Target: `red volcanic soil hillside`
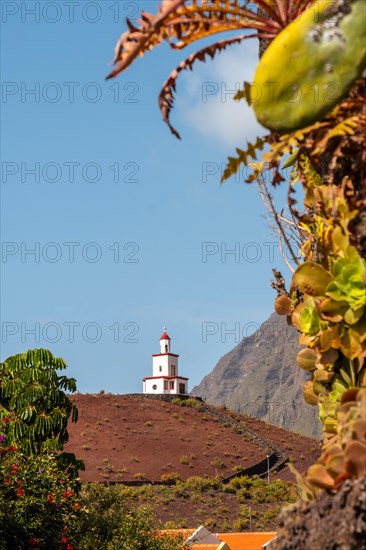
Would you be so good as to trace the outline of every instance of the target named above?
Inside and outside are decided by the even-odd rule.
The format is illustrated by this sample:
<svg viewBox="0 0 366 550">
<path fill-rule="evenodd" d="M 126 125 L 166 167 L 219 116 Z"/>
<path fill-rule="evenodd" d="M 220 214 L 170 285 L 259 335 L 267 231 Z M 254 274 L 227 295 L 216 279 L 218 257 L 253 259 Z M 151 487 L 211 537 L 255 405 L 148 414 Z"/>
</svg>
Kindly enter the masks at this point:
<svg viewBox="0 0 366 550">
<path fill-rule="evenodd" d="M 193 476 L 229 476 L 237 469 L 251 466 L 266 458 L 267 453 L 273 451 L 273 445 L 293 460 L 300 471 L 312 463 L 319 453 L 319 444 L 313 440 L 248 417 L 236 415 L 210 406 L 197 403 L 202 410 L 136 395 L 112 395 L 74 394 L 71 399 L 79 409 L 79 421 L 75 424 L 69 423 L 70 439 L 64 451 L 74 452 L 78 458 L 82 458 L 86 465 L 86 471 L 81 473 L 81 479 L 92 481 L 131 481 L 139 479 L 159 481 L 164 474 L 179 473 L 183 479 Z M 277 477 L 289 478 L 285 469 Z"/>
</svg>

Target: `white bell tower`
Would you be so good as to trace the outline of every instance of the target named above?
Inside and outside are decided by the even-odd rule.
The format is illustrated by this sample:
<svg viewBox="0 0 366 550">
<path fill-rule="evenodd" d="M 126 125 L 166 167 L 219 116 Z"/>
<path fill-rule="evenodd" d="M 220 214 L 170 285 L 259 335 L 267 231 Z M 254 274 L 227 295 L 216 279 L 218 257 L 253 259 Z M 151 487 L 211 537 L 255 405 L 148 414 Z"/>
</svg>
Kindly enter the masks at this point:
<svg viewBox="0 0 366 550">
<path fill-rule="evenodd" d="M 162 354 L 166 353 L 170 353 L 170 338 L 166 332 L 166 327 L 164 327 L 162 337 L 161 335 L 160 342 L 160 353 Z"/>
<path fill-rule="evenodd" d="M 153 376 L 143 378 L 143 393 L 156 394 L 188 394 L 188 378 L 179 376 L 178 371 L 178 354 L 171 353 L 171 340 L 164 327 L 162 336 L 160 338 L 160 354 L 152 354 L 153 360 Z"/>
</svg>

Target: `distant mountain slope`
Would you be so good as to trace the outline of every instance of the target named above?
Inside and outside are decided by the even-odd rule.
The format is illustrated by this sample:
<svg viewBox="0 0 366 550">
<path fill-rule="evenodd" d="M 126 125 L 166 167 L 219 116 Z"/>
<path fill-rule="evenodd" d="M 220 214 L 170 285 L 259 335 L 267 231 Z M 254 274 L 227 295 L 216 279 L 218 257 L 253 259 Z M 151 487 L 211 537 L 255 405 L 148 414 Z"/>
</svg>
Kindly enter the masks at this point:
<svg viewBox="0 0 366 550">
<path fill-rule="evenodd" d="M 303 399 L 302 382 L 307 379 L 308 374 L 297 367 L 296 356 L 299 350 L 297 331 L 288 325 L 285 318 L 274 313 L 253 335 L 246 337 L 231 351 L 221 358 L 211 373 L 204 377 L 200 384 L 191 390 L 192 395 L 201 396 L 205 401 L 220 404 L 224 403 L 231 409 L 257 417 L 287 429 L 298 432 L 309 437 L 319 438 L 321 434 L 321 426 L 317 416 L 317 408 L 307 405 Z"/>
</svg>

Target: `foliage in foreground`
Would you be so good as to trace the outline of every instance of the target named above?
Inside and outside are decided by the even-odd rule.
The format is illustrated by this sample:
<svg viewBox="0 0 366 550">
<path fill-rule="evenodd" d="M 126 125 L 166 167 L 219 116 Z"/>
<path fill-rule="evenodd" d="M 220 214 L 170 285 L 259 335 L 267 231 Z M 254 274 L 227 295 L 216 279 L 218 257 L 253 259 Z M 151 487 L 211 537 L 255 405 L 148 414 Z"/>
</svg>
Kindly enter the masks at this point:
<svg viewBox="0 0 366 550">
<path fill-rule="evenodd" d="M 169 535 L 159 536 L 157 532 L 162 526 L 155 519 L 149 507 L 132 505 L 127 496 L 132 493 L 128 487 L 125 493 L 123 486 L 105 486 L 97 483 L 85 485 L 81 497 L 81 503 L 83 511 L 82 535 L 77 546 L 78 550 L 91 550 L 95 548 L 103 548 L 107 550 L 180 550 L 183 541 L 181 537 L 173 538 Z"/>
<path fill-rule="evenodd" d="M 0 438 L 0 548 L 4 550 L 30 548 L 65 550 L 73 550 L 78 528 L 80 506 L 77 501 L 78 480 L 70 476 L 67 468 L 63 469 L 54 453 L 45 453 L 35 456 L 27 456 L 20 452 L 16 446 L 6 444 L 6 437 L 3 429 Z M 1 422 L 6 424 L 7 417 L 4 417 Z"/>
<path fill-rule="evenodd" d="M 82 461 L 76 459 L 75 454 L 62 452 L 64 443 L 68 440 L 67 423 L 70 417 L 77 421 L 77 409 L 63 390 L 76 391 L 76 383 L 74 379 L 59 375 L 58 371 L 67 368 L 63 359 L 54 357 L 50 350 L 36 349 L 10 357 L 0 364 L 0 544 L 3 549 L 48 548 L 72 550 L 77 535 L 79 506 L 77 496 L 80 487 L 78 471 L 85 468 Z"/>
<path fill-rule="evenodd" d="M 156 532 L 160 524 L 155 519 L 150 509 L 138 506 L 117 488 L 94 484 L 78 495 L 75 480 L 70 480 L 67 474 L 60 469 L 54 454 L 26 457 L 14 447 L 3 448 L 0 465 L 0 550 L 7 550 L 35 548 L 42 550 L 90 550 L 97 548 L 112 550 L 175 550 L 181 549 L 181 539 L 173 539 L 169 536 L 159 536 Z"/>
<path fill-rule="evenodd" d="M 154 519 L 149 511 L 130 508 L 116 501 L 113 492 L 107 493 L 95 487 L 86 500 L 79 497 L 80 485 L 78 471 L 85 466 L 71 453 L 61 452 L 68 439 L 67 424 L 69 419 L 77 421 L 77 409 L 63 390 L 76 391 L 75 379 L 60 375 L 58 371 L 67 368 L 62 358 L 55 358 L 49 350 L 37 349 L 10 357 L 0 365 L 0 550 L 21 550 L 31 548 L 42 550 L 64 550 L 104 548 L 114 550 L 173 550 L 180 548 L 179 541 L 156 535 Z"/>
<path fill-rule="evenodd" d="M 76 392 L 76 380 L 58 373 L 66 368 L 66 362 L 61 358 L 56 358 L 48 349 L 34 349 L 8 358 L 0 364 L 0 406 L 6 410 L 10 421 L 7 430 L 7 439 L 10 444 L 14 443 L 27 455 L 36 454 L 49 450 L 62 450 L 64 445 L 68 440 L 67 424 L 69 420 L 77 421 L 77 409 L 65 392 Z"/>
</svg>

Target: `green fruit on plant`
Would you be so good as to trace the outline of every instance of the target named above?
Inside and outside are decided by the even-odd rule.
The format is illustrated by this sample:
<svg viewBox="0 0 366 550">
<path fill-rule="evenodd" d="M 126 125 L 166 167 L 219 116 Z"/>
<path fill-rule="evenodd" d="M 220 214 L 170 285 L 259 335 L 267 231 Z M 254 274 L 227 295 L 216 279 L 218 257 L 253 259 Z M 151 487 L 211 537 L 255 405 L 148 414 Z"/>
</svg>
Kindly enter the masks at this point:
<svg viewBox="0 0 366 550">
<path fill-rule="evenodd" d="M 297 363 L 301 369 L 311 371 L 316 369 L 316 367 L 317 355 L 315 351 L 311 349 L 302 349 L 297 356 Z"/>
<path fill-rule="evenodd" d="M 337 2 L 321 0 L 310 7 L 296 20 L 287 26 L 273 41 L 264 53 L 257 68 L 251 92 L 251 100 L 257 117 L 260 123 L 274 131 L 291 131 L 305 127 L 320 120 L 338 104 L 340 100 L 346 96 L 357 78 L 361 76 L 366 64 L 366 42 L 364 37 L 366 25 L 366 6 L 364 0 L 341 0 Z"/>
</svg>

